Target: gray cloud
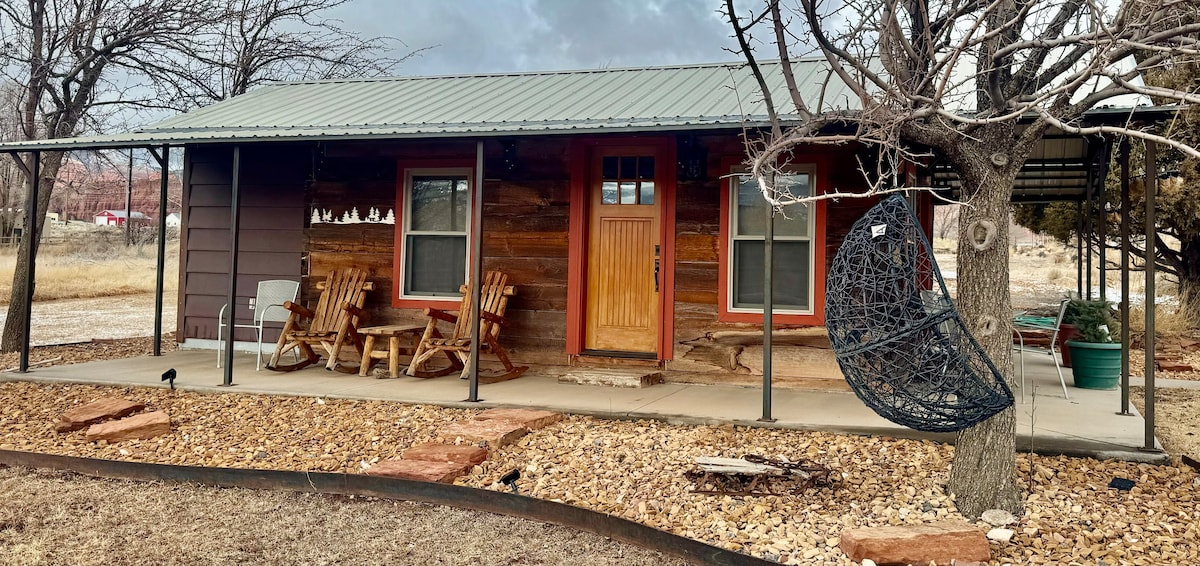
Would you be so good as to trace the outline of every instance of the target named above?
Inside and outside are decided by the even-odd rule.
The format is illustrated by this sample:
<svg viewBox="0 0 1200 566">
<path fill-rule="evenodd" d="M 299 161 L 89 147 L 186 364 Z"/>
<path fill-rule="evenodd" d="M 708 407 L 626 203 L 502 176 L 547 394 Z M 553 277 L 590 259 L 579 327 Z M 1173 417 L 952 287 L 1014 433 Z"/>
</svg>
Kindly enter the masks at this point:
<svg viewBox="0 0 1200 566">
<path fill-rule="evenodd" d="M 661 65 L 737 60 L 735 56 L 721 49 L 733 45 L 727 25 L 717 12 L 721 5 L 717 0 L 445 0 L 437 3 L 426 0 L 356 0 L 334 13 L 350 29 L 369 35 L 394 37 L 404 42 L 409 48 L 397 45 L 396 54 L 401 55 L 409 50 L 437 45 L 404 64 L 397 72 L 406 75 L 431 75 Z"/>
</svg>

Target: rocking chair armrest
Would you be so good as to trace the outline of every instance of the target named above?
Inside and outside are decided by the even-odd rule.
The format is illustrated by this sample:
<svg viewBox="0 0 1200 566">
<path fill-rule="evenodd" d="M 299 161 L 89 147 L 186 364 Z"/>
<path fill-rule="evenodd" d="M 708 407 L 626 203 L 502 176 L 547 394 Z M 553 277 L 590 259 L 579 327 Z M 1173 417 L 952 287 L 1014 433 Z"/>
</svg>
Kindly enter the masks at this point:
<svg viewBox="0 0 1200 566">
<path fill-rule="evenodd" d="M 304 318 L 308 318 L 310 319 L 315 317 L 315 313 L 309 309 L 299 304 L 289 301 L 285 301 L 282 306 L 286 309 L 295 314 L 297 314 Z"/>
<path fill-rule="evenodd" d="M 366 312 L 364 309 L 360 308 L 349 302 L 343 302 L 341 306 L 343 310 L 348 311 L 346 312 L 352 316 L 357 317 L 361 320 L 361 319 L 365 318 Z"/>
<path fill-rule="evenodd" d="M 507 324 L 507 320 L 504 318 L 493 313 L 485 311 L 480 311 L 481 318 L 488 322 L 499 325 L 503 326 Z"/>
<path fill-rule="evenodd" d="M 429 317 L 445 321 L 451 323 L 456 323 L 459 318 L 455 315 L 451 314 L 439 309 L 429 308 L 428 307 L 424 309 L 424 314 Z"/>
</svg>

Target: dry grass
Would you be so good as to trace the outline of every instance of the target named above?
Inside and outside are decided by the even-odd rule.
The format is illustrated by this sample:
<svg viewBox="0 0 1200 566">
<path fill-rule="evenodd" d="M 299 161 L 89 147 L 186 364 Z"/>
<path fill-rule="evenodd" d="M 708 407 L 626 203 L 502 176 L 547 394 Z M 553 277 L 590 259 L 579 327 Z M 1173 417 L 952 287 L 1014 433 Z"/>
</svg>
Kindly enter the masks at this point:
<svg viewBox="0 0 1200 566">
<path fill-rule="evenodd" d="M 557 564 L 683 565 L 682 561 L 640 548 L 563 527 L 489 514 L 408 502 L 170 484 L 92 479 L 61 472 L 0 468 L 0 565 L 159 565 L 192 564 L 228 565 L 369 564 L 428 565 L 485 564 Z"/>
<path fill-rule="evenodd" d="M 1166 451 L 1171 454 L 1174 461 L 1178 463 L 1180 455 L 1188 455 L 1194 459 L 1200 459 L 1200 389 L 1157 388 L 1155 392 L 1156 434 Z M 1131 387 L 1131 400 L 1137 409 L 1144 414 L 1144 387 Z"/>
<path fill-rule="evenodd" d="M 1186 317 L 1179 313 L 1176 306 L 1155 304 L 1155 324 L 1156 336 L 1166 336 L 1184 333 L 1190 329 Z M 1131 332 L 1138 333 L 1145 333 L 1145 308 L 1141 306 L 1135 306 L 1130 308 L 1129 324 Z"/>
<path fill-rule="evenodd" d="M 63 299 L 90 298 L 153 293 L 156 285 L 156 248 L 154 244 L 126 247 L 121 243 L 111 243 L 102 238 L 84 239 L 77 243 L 44 246 L 40 249 L 36 267 L 35 301 L 47 301 Z M 17 257 L 16 248 L 0 250 L 0 304 L 8 304 Z M 178 240 L 168 243 L 164 284 L 168 292 L 178 287 Z"/>
</svg>

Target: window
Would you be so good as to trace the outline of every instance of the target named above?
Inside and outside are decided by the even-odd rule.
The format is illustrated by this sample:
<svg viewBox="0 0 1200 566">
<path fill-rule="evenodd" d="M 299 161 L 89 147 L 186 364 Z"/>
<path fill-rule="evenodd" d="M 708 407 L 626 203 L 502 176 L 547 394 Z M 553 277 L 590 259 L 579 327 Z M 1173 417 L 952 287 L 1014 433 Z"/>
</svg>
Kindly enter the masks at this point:
<svg viewBox="0 0 1200 566">
<path fill-rule="evenodd" d="M 767 206 L 756 182 L 748 176 L 731 178 L 728 212 L 729 236 L 728 284 L 728 312 L 761 312 L 763 307 L 764 248 Z M 814 313 L 813 294 L 815 206 L 789 205 L 774 218 L 773 273 L 773 305 L 775 311 L 797 314 Z M 798 197 L 812 195 L 814 181 L 812 172 L 801 171 L 778 178 L 777 185 Z"/>
<path fill-rule="evenodd" d="M 403 222 L 398 242 L 402 242 L 400 264 L 401 298 L 430 299 L 444 297 L 458 299 L 460 286 L 466 282 L 468 229 L 470 221 L 471 169 L 455 168 L 451 169 L 405 169 L 403 192 Z"/>
<path fill-rule="evenodd" d="M 606 205 L 616 204 L 625 205 L 654 205 L 654 189 L 655 161 L 653 156 L 642 156 L 638 157 L 628 156 L 605 156 L 601 160 L 602 178 L 601 204 Z"/>
</svg>

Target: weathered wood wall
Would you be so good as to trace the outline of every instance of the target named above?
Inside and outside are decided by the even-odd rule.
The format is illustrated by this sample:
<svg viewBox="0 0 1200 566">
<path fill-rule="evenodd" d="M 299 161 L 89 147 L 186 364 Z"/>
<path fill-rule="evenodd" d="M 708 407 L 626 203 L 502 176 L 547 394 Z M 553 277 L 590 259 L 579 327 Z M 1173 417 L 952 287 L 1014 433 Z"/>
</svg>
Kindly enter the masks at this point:
<svg viewBox="0 0 1200 566">
<path fill-rule="evenodd" d="M 475 142 L 358 142 L 280 147 L 270 150 L 242 150 L 243 229 L 239 295 L 248 298 L 261 278 L 302 278 L 303 302 L 316 302 L 313 282 L 344 266 L 366 268 L 377 287 L 367 300 L 370 324 L 424 323 L 420 310 L 394 308 L 395 225 L 387 223 L 310 223 L 313 210 L 339 217 L 355 208 L 362 218 L 372 209 L 397 214 L 398 162 L 418 166 L 436 159 L 475 163 Z M 517 137 L 514 169 L 498 142 L 485 143 L 484 267 L 507 272 L 518 291 L 507 312 L 511 323 L 501 336 L 518 360 L 565 362 L 567 296 L 569 189 L 568 137 Z M 676 190 L 675 355 L 668 368 L 686 371 L 753 374 L 761 371 L 761 324 L 718 322 L 720 195 L 728 187 L 728 164 L 740 160 L 743 149 L 735 133 L 700 136 L 707 153 L 707 174 L 704 180 L 680 181 Z M 230 149 L 197 147 L 189 149 L 185 245 L 184 302 L 180 336 L 215 338 L 215 314 L 225 299 L 228 262 Z M 776 373 L 787 375 L 839 377 L 822 329 L 784 330 L 778 340 Z M 873 202 L 847 199 L 827 205 L 827 266 L 848 228 Z M 841 191 L 862 186 L 852 154 L 831 156 L 830 182 Z"/>
</svg>

